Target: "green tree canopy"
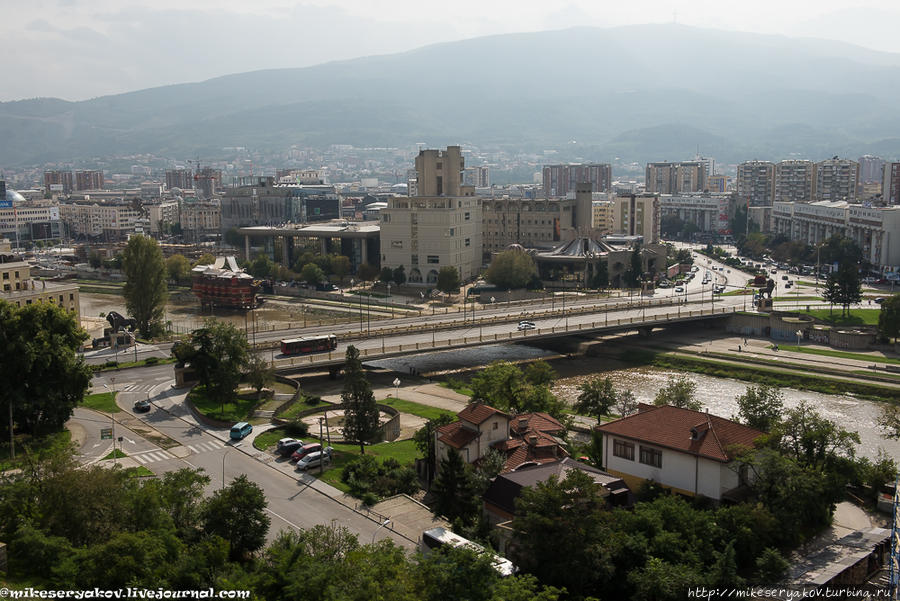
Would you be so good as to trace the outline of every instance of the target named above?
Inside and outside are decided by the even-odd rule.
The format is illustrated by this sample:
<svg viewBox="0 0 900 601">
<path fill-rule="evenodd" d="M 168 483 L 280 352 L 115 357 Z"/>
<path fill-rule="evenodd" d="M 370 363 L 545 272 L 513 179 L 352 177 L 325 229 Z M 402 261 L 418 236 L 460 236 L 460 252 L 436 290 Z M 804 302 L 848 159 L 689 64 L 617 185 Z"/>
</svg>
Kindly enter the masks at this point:
<svg viewBox="0 0 900 601">
<path fill-rule="evenodd" d="M 187 357 L 210 397 L 219 401 L 223 405 L 234 398 L 236 388 L 243 374 L 246 370 L 250 354 L 249 344 L 244 333 L 239 330 L 232 324 L 208 318 L 203 328 L 193 331 L 190 342 L 190 350 L 180 347 L 179 352 L 182 356 Z"/>
<path fill-rule="evenodd" d="M 374 394 L 369 383 L 364 374 L 359 357 L 359 353 L 355 346 L 349 345 L 346 352 L 345 377 L 344 387 L 341 396 L 341 401 L 344 407 L 344 419 L 343 434 L 346 440 L 359 444 L 361 454 L 365 454 L 365 444 L 371 442 L 378 432 L 379 422 L 379 412 Z"/>
<path fill-rule="evenodd" d="M 168 295 L 167 284 L 167 268 L 161 251 L 156 240 L 142 235 L 136 235 L 131 237 L 123 253 L 122 266 L 125 273 L 126 281 L 123 291 L 127 311 L 136 321 L 142 337 L 150 337 L 152 326 L 162 320 Z"/>
<path fill-rule="evenodd" d="M 345 276 L 349 274 L 351 269 L 351 263 L 348 257 L 341 255 L 334 255 L 331 260 L 331 273 L 335 275 L 342 282 Z"/>
<path fill-rule="evenodd" d="M 253 276 L 257 278 L 267 278 L 271 277 L 275 269 L 275 263 L 269 256 L 263 253 L 259 253 L 251 263 L 247 271 Z"/>
<path fill-rule="evenodd" d="M 895 294 L 882 301 L 878 324 L 879 331 L 882 337 L 892 339 L 896 339 L 900 334 L 900 294 Z"/>
<path fill-rule="evenodd" d="M 175 254 L 166 259 L 166 267 L 169 279 L 182 283 L 190 280 L 191 274 L 191 265 L 187 258 L 180 254 Z"/>
<path fill-rule="evenodd" d="M 699 411 L 702 407 L 702 403 L 696 398 L 696 391 L 697 387 L 696 383 L 682 376 L 674 380 L 671 380 L 659 390 L 654 400 L 654 405 L 669 405 L 677 407 L 691 409 Z"/>
<path fill-rule="evenodd" d="M 200 265 L 207 265 L 214 264 L 216 259 L 214 255 L 210 253 L 204 253 L 198 258 L 196 262 L 194 262 L 193 266 Z"/>
<path fill-rule="evenodd" d="M 436 453 L 435 432 L 440 426 L 448 424 L 454 421 L 453 415 L 445 413 L 427 421 L 424 425 L 415 432 L 413 436 L 413 440 L 417 448 L 424 458 L 425 458 L 428 472 L 427 480 L 431 483 L 435 470 L 436 460 Z"/>
<path fill-rule="evenodd" d="M 235 560 L 241 559 L 263 547 L 271 520 L 266 513 L 267 501 L 261 488 L 255 483 L 250 481 L 245 474 L 241 474 L 223 489 L 214 492 L 203 508 L 203 521 L 205 533 L 219 536 L 230 543 L 230 557 Z"/>
<path fill-rule="evenodd" d="M 393 282 L 394 272 L 390 267 L 385 266 L 381 270 L 379 276 L 380 281 L 385 283 L 389 282 Z"/>
<path fill-rule="evenodd" d="M 439 515 L 446 517 L 448 521 L 460 520 L 463 524 L 472 524 L 478 516 L 480 500 L 470 467 L 466 465 L 457 449 L 449 448 L 446 456 L 441 460 L 437 476 L 434 481 L 431 490 L 435 500 L 435 512 Z"/>
<path fill-rule="evenodd" d="M 745 392 L 735 399 L 739 409 L 738 416 L 741 421 L 748 426 L 769 433 L 779 421 L 783 407 L 783 394 L 778 387 L 761 384 L 748 386 Z"/>
<path fill-rule="evenodd" d="M 357 274 L 360 280 L 365 281 L 370 281 L 374 279 L 379 273 L 378 268 L 368 263 L 363 263 L 359 265 L 357 270 Z"/>
<path fill-rule="evenodd" d="M 302 267 L 300 274 L 302 280 L 311 284 L 317 284 L 322 283 L 325 279 L 325 274 L 321 268 L 314 263 L 308 263 Z"/>
<path fill-rule="evenodd" d="M 446 294 L 451 294 L 459 292 L 460 282 L 459 274 L 454 266 L 445 266 L 440 268 L 438 275 L 436 286 L 437 289 Z"/>
<path fill-rule="evenodd" d="M 0 370 L 4 383 L 0 391 L 0 415 L 8 416 L 11 404 L 14 423 L 21 433 L 40 435 L 61 430 L 75 408 L 82 400 L 90 384 L 92 372 L 77 353 L 87 336 L 77 323 L 74 316 L 61 307 L 47 303 L 36 303 L 20 308 L 0 299 Z"/>
<path fill-rule="evenodd" d="M 515 289 L 524 288 L 537 272 L 534 262 L 531 256 L 523 252 L 515 250 L 509 250 L 497 254 L 493 259 L 485 275 L 485 279 L 492 284 L 503 289 Z"/>
<path fill-rule="evenodd" d="M 263 357 L 258 354 L 251 353 L 247 363 L 247 379 L 259 395 L 264 387 L 274 380 L 274 370 L 271 364 Z"/>
<path fill-rule="evenodd" d="M 406 283 L 407 278 L 405 273 L 405 269 L 402 264 L 393 270 L 392 274 L 392 278 L 393 282 L 400 286 Z"/>
<path fill-rule="evenodd" d="M 582 383 L 579 387 L 580 392 L 574 407 L 577 412 L 589 415 L 598 419 L 602 416 L 608 415 L 616 402 L 617 394 L 611 379 L 607 377 L 603 378 L 596 376 Z"/>
</svg>

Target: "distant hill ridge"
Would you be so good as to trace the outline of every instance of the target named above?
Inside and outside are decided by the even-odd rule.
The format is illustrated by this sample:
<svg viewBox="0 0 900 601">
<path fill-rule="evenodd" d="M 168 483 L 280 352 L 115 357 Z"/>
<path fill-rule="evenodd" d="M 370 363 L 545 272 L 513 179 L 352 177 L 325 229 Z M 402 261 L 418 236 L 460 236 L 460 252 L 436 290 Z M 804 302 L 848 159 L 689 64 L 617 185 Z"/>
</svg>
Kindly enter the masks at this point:
<svg viewBox="0 0 900 601">
<path fill-rule="evenodd" d="M 305 68 L 258 71 L 74 102 L 43 98 L 0 103 L 0 165 L 11 166 L 82 157 L 149 152 L 171 156 L 216 156 L 222 147 L 239 146 L 276 150 L 295 144 L 317 146 L 340 143 L 364 146 L 410 145 L 423 140 L 433 147 L 464 142 L 536 150 L 563 146 L 572 139 L 598 160 L 677 160 L 689 157 L 697 147 L 722 162 L 799 156 L 816 159 L 837 155 L 853 157 L 869 152 L 892 158 L 900 155 L 900 111 L 895 100 L 900 96 L 900 54 L 881 53 L 839 42 L 702 29 L 670 24 L 565 30 L 490 36 L 423 47 L 409 52 L 328 63 Z"/>
</svg>

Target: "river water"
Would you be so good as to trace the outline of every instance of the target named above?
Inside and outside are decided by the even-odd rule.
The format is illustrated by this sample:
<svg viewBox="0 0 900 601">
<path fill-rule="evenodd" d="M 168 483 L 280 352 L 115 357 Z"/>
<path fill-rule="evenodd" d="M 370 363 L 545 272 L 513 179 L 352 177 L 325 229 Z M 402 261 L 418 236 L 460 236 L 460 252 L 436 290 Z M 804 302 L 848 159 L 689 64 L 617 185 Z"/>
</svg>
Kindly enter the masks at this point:
<svg viewBox="0 0 900 601">
<path fill-rule="evenodd" d="M 737 413 L 736 397 L 744 393 L 749 383 L 737 380 L 649 367 L 632 367 L 611 359 L 585 357 L 565 358 L 538 348 L 520 345 L 494 345 L 461 350 L 422 354 L 374 362 L 375 366 L 391 369 L 404 373 L 411 367 L 422 373 L 440 372 L 445 373 L 462 372 L 499 360 L 517 361 L 544 358 L 550 360 L 559 375 L 552 385 L 553 393 L 567 402 L 574 403 L 579 393 L 579 385 L 597 375 L 610 377 L 618 390 L 630 389 L 638 401 L 652 403 L 657 391 L 671 381 L 683 376 L 697 384 L 697 396 L 709 412 L 728 419 Z M 857 453 L 875 460 L 881 448 L 900 463 L 900 441 L 885 440 L 881 435 L 876 422 L 881 404 L 847 395 L 830 395 L 787 388 L 782 389 L 785 408 L 794 408 L 804 400 L 816 408 L 824 417 L 849 430 L 858 432 L 861 440 Z"/>
</svg>

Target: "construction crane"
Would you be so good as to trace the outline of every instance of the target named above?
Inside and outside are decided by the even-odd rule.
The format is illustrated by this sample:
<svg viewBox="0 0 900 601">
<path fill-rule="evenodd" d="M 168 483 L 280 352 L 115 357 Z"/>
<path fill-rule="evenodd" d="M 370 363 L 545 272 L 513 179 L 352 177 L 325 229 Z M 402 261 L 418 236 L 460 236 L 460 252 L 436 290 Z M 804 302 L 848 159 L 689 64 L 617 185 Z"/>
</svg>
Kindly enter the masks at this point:
<svg viewBox="0 0 900 601">
<path fill-rule="evenodd" d="M 213 190 L 212 180 L 216 178 L 209 168 L 204 169 L 201 165 L 201 161 L 199 156 L 194 160 L 186 160 L 193 168 L 194 191 L 199 200 L 204 200 L 212 196 Z"/>
</svg>

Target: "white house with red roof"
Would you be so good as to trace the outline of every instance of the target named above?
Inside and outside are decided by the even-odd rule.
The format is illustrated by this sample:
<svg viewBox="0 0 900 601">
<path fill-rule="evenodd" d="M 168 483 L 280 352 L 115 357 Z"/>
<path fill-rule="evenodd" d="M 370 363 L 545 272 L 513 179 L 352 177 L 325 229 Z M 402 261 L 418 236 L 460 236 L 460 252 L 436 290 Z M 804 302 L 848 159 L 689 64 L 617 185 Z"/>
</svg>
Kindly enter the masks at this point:
<svg viewBox="0 0 900 601">
<path fill-rule="evenodd" d="M 566 428 L 549 414 L 537 412 L 513 416 L 480 402 L 473 402 L 459 412 L 457 421 L 440 427 L 435 431 L 436 445 L 436 473 L 439 469 L 440 461 L 445 458 L 450 448 L 457 450 L 466 463 L 477 463 L 491 448 L 500 452 L 507 458 L 503 471 L 510 471 L 524 465 L 538 465 L 558 460 L 568 455 L 557 437 L 563 434 Z"/>
<path fill-rule="evenodd" d="M 603 463 L 608 472 L 621 478 L 635 491 L 644 481 L 651 480 L 685 495 L 702 495 L 720 501 L 724 494 L 744 484 L 742 467 L 735 458 L 740 451 L 754 446 L 754 441 L 765 433 L 733 421 L 704 412 L 670 406 L 657 406 L 641 404 L 636 414 L 596 426 L 603 435 Z"/>
</svg>

